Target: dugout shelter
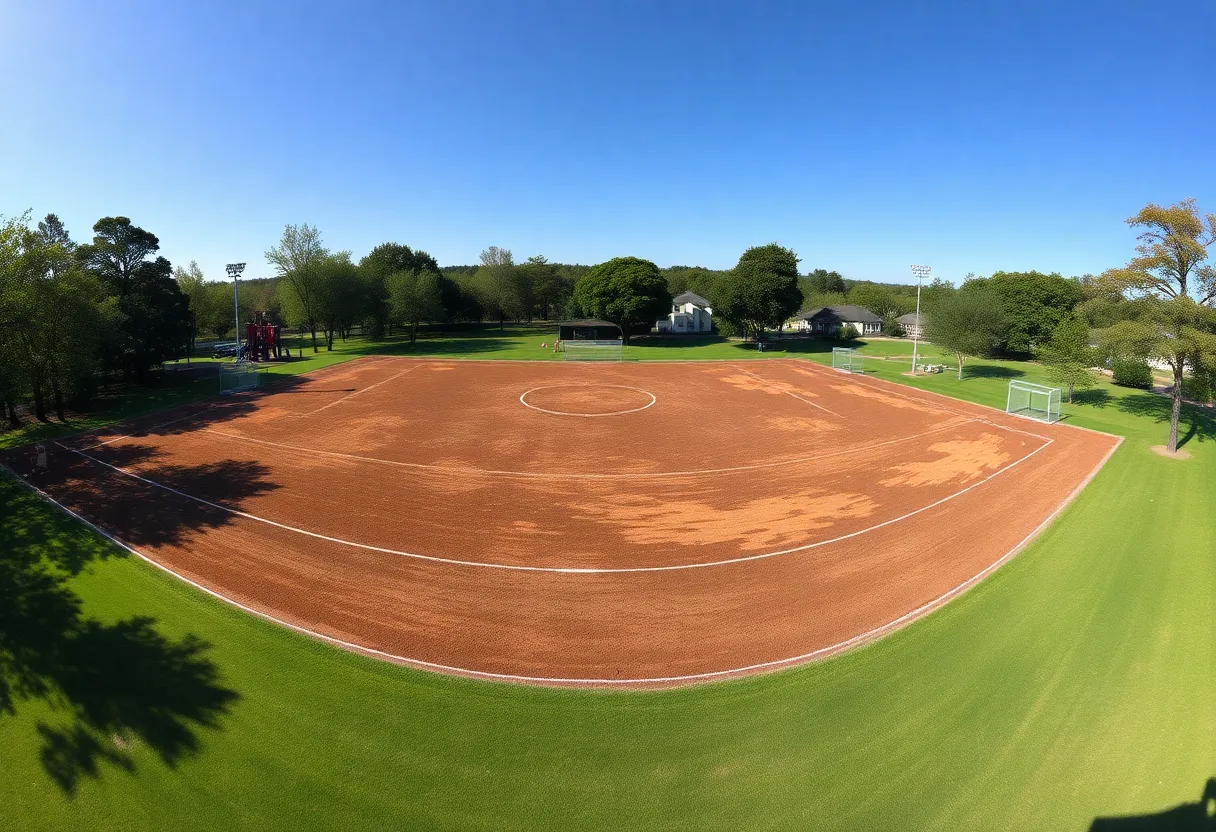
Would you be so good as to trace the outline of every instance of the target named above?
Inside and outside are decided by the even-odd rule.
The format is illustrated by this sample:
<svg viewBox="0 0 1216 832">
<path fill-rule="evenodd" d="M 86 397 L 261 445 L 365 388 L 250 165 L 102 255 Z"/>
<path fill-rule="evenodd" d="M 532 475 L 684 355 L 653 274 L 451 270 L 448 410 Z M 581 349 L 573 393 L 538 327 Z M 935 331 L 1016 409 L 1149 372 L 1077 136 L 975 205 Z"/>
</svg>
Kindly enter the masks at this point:
<svg viewBox="0 0 1216 832">
<path fill-rule="evenodd" d="M 582 319 L 559 322 L 559 340 L 563 342 L 570 341 L 620 341 L 624 338 L 620 325 L 608 321 L 593 319 Z"/>
</svg>

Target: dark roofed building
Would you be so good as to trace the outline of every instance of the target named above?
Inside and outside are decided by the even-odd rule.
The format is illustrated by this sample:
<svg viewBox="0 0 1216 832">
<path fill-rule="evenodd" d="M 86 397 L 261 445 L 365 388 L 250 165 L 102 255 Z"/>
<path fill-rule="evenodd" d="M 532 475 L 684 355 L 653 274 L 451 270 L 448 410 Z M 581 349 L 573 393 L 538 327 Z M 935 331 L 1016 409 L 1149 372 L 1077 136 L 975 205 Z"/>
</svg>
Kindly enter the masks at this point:
<svg viewBox="0 0 1216 832">
<path fill-rule="evenodd" d="M 795 329 L 812 333 L 832 336 L 838 334 L 844 324 L 850 325 L 858 335 L 871 335 L 880 333 L 883 321 L 879 316 L 869 310 L 859 306 L 846 304 L 816 308 L 795 317 Z"/>
<path fill-rule="evenodd" d="M 563 341 L 572 340 L 622 340 L 622 331 L 620 326 L 609 321 L 593 319 L 574 320 L 559 322 L 559 340 Z"/>
</svg>

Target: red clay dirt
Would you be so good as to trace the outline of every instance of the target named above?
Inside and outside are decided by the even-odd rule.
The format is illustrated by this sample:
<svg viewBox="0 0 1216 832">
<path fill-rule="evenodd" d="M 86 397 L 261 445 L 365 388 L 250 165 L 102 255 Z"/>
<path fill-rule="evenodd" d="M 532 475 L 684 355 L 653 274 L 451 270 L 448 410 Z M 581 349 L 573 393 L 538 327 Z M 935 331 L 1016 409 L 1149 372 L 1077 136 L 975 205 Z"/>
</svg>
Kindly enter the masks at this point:
<svg viewBox="0 0 1216 832">
<path fill-rule="evenodd" d="M 805 361 L 638 364 L 475 362 L 367 358 L 201 406 L 191 406 L 80 437 L 57 448 L 40 489 L 161 566 L 266 616 L 404 663 L 461 674 L 552 684 L 644 686 L 698 681 L 766 670 L 821 657 L 874 638 L 940 604 L 999 564 L 1060 507 L 1117 446 L 1118 438 L 1059 425 L 1049 426 L 866 377 L 847 376 Z"/>
</svg>

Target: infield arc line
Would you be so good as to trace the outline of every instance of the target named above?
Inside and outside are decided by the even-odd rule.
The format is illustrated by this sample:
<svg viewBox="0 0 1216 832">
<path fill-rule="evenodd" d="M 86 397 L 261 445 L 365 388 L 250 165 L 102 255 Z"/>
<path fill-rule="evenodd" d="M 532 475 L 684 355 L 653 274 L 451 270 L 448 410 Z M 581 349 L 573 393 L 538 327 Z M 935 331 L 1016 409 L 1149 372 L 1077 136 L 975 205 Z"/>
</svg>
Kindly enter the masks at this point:
<svg viewBox="0 0 1216 832">
<path fill-rule="evenodd" d="M 624 385 L 591 383 L 562 383 L 564 384 L 546 385 L 532 388 L 520 395 L 519 400 L 524 406 L 536 411 L 552 415 L 582 417 L 586 418 L 623 415 L 642 411 L 651 407 L 657 402 L 657 398 L 653 393 L 638 387 Z M 599 413 L 579 413 L 551 410 L 527 403 L 526 398 L 529 394 L 543 390 L 570 387 L 583 387 L 625 389 L 642 393 L 650 397 L 650 402 L 640 407 L 624 410 Z"/>
<path fill-rule="evenodd" d="M 399 662 L 408 666 L 486 680 L 547 685 L 590 686 L 612 686 L 689 683 L 729 678 L 760 671 L 780 669 L 822 658 L 874 641 L 932 612 L 979 582 L 1015 556 L 1060 514 L 1093 479 L 1123 442 L 1119 436 L 1116 442 L 1091 471 L 1038 526 L 1004 555 L 979 572 L 942 594 L 886 623 L 841 641 L 796 656 L 756 663 L 729 669 L 659 677 L 613 678 L 542 677 L 469 669 L 395 654 L 332 636 L 285 620 L 236 600 L 187 577 L 134 548 L 63 504 L 25 479 L 14 474 L 14 478 L 69 515 L 80 521 L 110 541 L 154 567 L 215 598 L 258 617 L 286 628 L 347 649 Z"/>
<path fill-rule="evenodd" d="M 102 466 L 147 484 L 215 509 L 301 535 L 359 549 L 448 565 L 514 571 L 565 574 L 611 574 L 667 572 L 725 566 L 768 559 L 823 547 L 858 537 L 905 520 L 942 505 L 979 487 L 1034 456 L 1052 444 L 1054 440 L 1048 439 L 1045 443 L 1024 456 L 965 488 L 905 514 L 856 531 L 828 539 L 775 551 L 706 562 L 639 567 L 547 567 L 474 561 L 414 553 L 342 539 L 296 527 L 216 503 L 132 472 L 56 441 L 57 446 Z"/>
</svg>

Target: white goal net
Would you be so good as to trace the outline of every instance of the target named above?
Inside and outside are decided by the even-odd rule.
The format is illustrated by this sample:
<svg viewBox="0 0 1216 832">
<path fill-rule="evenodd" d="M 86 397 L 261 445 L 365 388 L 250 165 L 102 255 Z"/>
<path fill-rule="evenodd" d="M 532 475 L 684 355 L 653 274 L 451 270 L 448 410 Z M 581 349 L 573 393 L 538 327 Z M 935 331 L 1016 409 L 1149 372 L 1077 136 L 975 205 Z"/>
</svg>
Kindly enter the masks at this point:
<svg viewBox="0 0 1216 832">
<path fill-rule="evenodd" d="M 245 361 L 239 361 L 234 364 L 220 365 L 220 388 L 222 393 L 227 394 L 256 388 L 258 384 L 258 368 L 255 364 Z"/>
<path fill-rule="evenodd" d="M 864 373 L 863 356 L 852 348 L 834 347 L 832 351 L 832 367 L 836 370 L 851 373 Z"/>
<path fill-rule="evenodd" d="M 1061 389 L 1014 379 L 1009 382 L 1006 413 L 1018 415 L 1049 423 L 1053 423 L 1060 420 Z"/>
<path fill-rule="evenodd" d="M 585 340 L 581 339 L 561 341 L 563 360 L 600 361 L 619 361 L 623 359 L 623 340 Z"/>
</svg>

